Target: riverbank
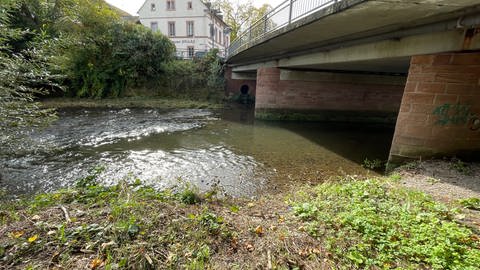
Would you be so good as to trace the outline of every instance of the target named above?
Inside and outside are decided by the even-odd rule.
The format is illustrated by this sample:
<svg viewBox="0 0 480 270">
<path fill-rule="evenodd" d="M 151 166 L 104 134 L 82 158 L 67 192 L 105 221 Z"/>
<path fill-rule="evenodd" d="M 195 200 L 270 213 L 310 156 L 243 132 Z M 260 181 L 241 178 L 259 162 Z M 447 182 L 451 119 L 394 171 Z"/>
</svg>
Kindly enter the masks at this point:
<svg viewBox="0 0 480 270">
<path fill-rule="evenodd" d="M 466 213 L 478 215 L 479 203 L 472 198 L 454 199 L 440 203 L 420 191 L 404 189 L 405 184 L 424 173 L 423 168 L 429 168 L 429 163 L 416 163 L 401 168 L 389 177 L 370 179 L 348 177 L 326 180 L 323 184 L 293 186 L 289 191 L 276 194 L 265 194 L 257 200 L 225 198 L 216 198 L 215 192 L 199 194 L 191 187 L 159 192 L 139 182 L 123 183 L 110 187 L 98 185 L 93 175 L 82 180 L 73 188 L 52 193 L 39 195 L 32 199 L 2 203 L 0 210 L 0 269 L 44 269 L 48 268 L 91 269 L 317 269 L 393 268 L 414 269 L 480 269 L 480 239 L 478 235 L 480 224 L 474 222 L 464 223 Z M 476 164 L 443 163 L 451 174 L 461 176 L 465 172 L 475 178 L 480 172 Z M 441 184 L 443 178 L 439 177 L 434 184 Z"/>
<path fill-rule="evenodd" d="M 198 100 L 194 100 L 175 98 L 144 97 L 143 97 L 134 97 L 130 98 L 99 99 L 62 98 L 57 98 L 45 99 L 41 101 L 44 107 L 49 108 L 65 109 L 66 108 L 109 108 L 113 109 L 136 108 L 170 109 L 220 109 L 224 107 L 224 103 L 213 102 Z"/>
</svg>

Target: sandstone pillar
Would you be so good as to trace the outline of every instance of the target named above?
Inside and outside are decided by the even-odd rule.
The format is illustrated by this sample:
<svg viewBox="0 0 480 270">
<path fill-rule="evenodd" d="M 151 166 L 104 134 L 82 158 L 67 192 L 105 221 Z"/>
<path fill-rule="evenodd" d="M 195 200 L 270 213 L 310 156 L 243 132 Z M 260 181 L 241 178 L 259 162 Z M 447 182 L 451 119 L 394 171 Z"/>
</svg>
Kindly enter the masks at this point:
<svg viewBox="0 0 480 270">
<path fill-rule="evenodd" d="M 433 157 L 454 156 L 480 159 L 480 52 L 472 53 L 451 53 L 434 55 L 416 56 L 411 57 L 411 64 L 407 81 L 402 100 L 390 154 L 390 163 L 394 165 L 410 159 L 417 159 Z"/>
</svg>

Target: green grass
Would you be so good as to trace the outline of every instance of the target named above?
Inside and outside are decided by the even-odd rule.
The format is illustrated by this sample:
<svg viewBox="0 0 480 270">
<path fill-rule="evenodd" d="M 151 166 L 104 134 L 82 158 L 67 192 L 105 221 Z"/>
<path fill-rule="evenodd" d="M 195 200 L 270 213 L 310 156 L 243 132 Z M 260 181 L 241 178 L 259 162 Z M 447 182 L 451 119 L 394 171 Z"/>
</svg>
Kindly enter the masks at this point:
<svg viewBox="0 0 480 270">
<path fill-rule="evenodd" d="M 395 187 L 390 180 L 368 180 L 364 181 L 346 181 L 339 183 L 328 183 L 317 186 L 313 191 L 301 193 L 300 197 L 292 202 L 293 210 L 304 225 L 309 234 L 323 242 L 339 264 L 346 268 L 383 269 L 480 269 L 480 240 L 470 230 L 456 223 L 453 219 L 455 211 L 433 200 L 423 193 Z"/>
</svg>

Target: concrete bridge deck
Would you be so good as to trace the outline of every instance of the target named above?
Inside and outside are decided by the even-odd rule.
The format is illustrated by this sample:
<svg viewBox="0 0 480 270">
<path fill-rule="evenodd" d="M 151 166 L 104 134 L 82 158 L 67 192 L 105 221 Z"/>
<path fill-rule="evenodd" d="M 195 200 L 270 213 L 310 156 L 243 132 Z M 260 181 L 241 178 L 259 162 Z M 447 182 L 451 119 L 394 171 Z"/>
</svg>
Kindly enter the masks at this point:
<svg viewBox="0 0 480 270">
<path fill-rule="evenodd" d="M 473 32 L 466 33 L 466 29 L 480 25 L 480 0 L 458 0 L 454 1 L 438 0 L 344 0 L 333 4 L 277 30 L 252 39 L 230 55 L 228 61 L 229 65 L 234 67 L 234 72 L 253 72 L 259 67 L 280 67 L 302 69 L 353 70 L 379 72 L 407 73 L 411 56 L 452 51 L 480 49 L 480 36 Z"/>
</svg>

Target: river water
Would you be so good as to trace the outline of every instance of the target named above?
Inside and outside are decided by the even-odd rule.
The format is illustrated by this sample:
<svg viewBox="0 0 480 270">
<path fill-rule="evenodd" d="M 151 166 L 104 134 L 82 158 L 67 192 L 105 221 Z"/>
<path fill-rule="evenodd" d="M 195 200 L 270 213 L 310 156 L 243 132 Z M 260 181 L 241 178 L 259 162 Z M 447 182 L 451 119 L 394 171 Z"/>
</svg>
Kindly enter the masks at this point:
<svg viewBox="0 0 480 270">
<path fill-rule="evenodd" d="M 22 152 L 12 156 L 0 158 L 0 188 L 6 189 L 8 194 L 16 195 L 50 191 L 74 185 L 81 178 L 90 174 L 95 166 L 104 168 L 97 178 L 104 184 L 113 184 L 122 180 L 133 181 L 137 178 L 160 189 L 192 183 L 202 191 L 206 191 L 216 186 L 226 194 L 234 196 L 253 196 L 266 191 L 279 190 L 290 184 L 300 182 L 319 182 L 342 174 L 357 175 L 375 174 L 361 167 L 364 158 L 386 160 L 393 133 L 392 128 L 363 125 L 318 123 L 268 122 L 253 120 L 253 110 L 244 108 L 217 111 L 190 109 L 176 110 L 132 109 L 115 110 L 101 109 L 72 109 L 59 111 L 59 120 L 46 129 L 32 133 L 27 142 L 35 146 L 35 150 Z"/>
</svg>

